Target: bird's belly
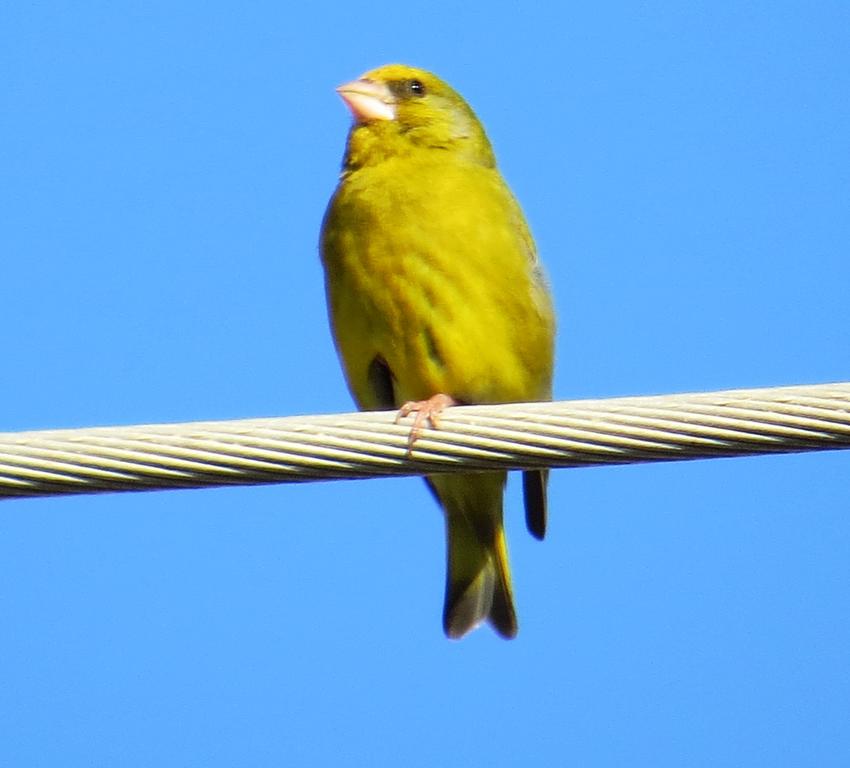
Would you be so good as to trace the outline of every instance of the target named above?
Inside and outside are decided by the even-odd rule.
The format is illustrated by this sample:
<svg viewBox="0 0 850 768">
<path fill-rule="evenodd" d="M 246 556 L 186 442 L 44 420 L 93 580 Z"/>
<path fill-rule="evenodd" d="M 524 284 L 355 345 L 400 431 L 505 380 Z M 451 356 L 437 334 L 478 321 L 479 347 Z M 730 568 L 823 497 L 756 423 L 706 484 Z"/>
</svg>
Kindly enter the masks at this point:
<svg viewBox="0 0 850 768">
<path fill-rule="evenodd" d="M 551 386 L 553 322 L 548 295 L 534 270 L 533 257 L 521 227 L 514 226 L 512 200 L 486 171 L 463 180 L 437 166 L 427 174 L 421 168 L 418 181 L 428 185 L 428 194 L 414 194 L 396 179 L 406 178 L 403 173 L 362 172 L 349 178 L 334 204 L 325 242 L 325 259 L 335 333 L 350 385 L 362 407 L 377 407 L 369 392 L 370 366 L 377 357 L 391 371 L 395 404 L 443 393 L 468 403 L 503 402 L 549 398 Z M 450 200 L 464 204 L 447 205 Z"/>
<path fill-rule="evenodd" d="M 527 298 L 523 299 L 507 289 L 503 293 L 477 283 L 475 273 L 451 269 L 451 261 L 418 250 L 412 246 L 387 258 L 387 250 L 379 257 L 382 263 L 366 263 L 359 268 L 361 287 L 354 293 L 362 298 L 360 309 L 364 331 L 376 353 L 386 362 L 392 373 L 397 401 L 425 399 L 439 391 L 465 402 L 500 402 L 546 397 L 546 387 L 536 383 L 523 347 L 524 326 L 534 322 Z"/>
</svg>

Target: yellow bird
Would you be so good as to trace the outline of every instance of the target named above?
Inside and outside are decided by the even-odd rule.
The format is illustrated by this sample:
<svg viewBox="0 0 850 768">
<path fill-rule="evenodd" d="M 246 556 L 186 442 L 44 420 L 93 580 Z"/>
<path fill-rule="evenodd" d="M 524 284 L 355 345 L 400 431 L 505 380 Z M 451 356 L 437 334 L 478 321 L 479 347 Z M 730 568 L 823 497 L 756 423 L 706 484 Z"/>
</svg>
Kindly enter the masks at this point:
<svg viewBox="0 0 850 768">
<path fill-rule="evenodd" d="M 400 417 L 416 412 L 411 444 L 427 421 L 437 428 L 440 410 L 453 404 L 496 403 L 551 399 L 555 326 L 552 303 L 530 231 L 519 206 L 497 168 L 492 147 L 478 118 L 460 95 L 431 73 L 394 63 L 375 69 L 336 89 L 354 116 L 338 185 L 325 214 L 320 241 L 331 327 L 349 387 L 361 410 L 400 409 Z M 517 630 L 503 520 L 502 501 L 506 472 L 431 475 L 425 480 L 445 512 L 447 537 L 447 573 L 443 622 L 447 636 L 458 639 L 486 619 L 505 638 L 515 637 Z M 528 529 L 542 539 L 546 523 L 546 471 L 524 472 L 524 496 Z"/>
</svg>

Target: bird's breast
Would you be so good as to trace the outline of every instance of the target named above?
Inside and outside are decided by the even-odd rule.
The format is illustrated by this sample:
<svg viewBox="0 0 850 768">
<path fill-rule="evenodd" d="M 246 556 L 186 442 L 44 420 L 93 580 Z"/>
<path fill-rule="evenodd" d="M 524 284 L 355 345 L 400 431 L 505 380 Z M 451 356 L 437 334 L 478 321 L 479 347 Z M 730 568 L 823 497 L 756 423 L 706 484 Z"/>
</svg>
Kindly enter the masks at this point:
<svg viewBox="0 0 850 768">
<path fill-rule="evenodd" d="M 546 397 L 551 377 L 551 326 L 547 296 L 542 303 L 528 248 L 527 230 L 517 230 L 516 205 L 495 171 L 407 166 L 363 170 L 343 182 L 328 211 L 323 247 L 333 323 L 340 352 L 348 368 L 360 370 L 377 354 L 386 361 L 396 382 L 398 400 L 425 398 L 440 391 L 466 402 L 492 402 Z"/>
</svg>

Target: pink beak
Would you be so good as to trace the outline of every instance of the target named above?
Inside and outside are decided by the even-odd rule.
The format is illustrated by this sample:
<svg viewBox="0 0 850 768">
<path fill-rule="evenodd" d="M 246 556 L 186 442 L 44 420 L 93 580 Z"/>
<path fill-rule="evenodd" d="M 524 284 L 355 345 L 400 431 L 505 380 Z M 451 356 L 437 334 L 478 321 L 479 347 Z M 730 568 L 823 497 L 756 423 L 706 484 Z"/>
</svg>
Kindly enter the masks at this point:
<svg viewBox="0 0 850 768">
<path fill-rule="evenodd" d="M 395 120 L 395 107 L 393 95 L 385 84 L 366 79 L 358 79 L 339 86 L 336 90 L 349 108 L 355 120 L 360 123 L 376 120 Z"/>
</svg>

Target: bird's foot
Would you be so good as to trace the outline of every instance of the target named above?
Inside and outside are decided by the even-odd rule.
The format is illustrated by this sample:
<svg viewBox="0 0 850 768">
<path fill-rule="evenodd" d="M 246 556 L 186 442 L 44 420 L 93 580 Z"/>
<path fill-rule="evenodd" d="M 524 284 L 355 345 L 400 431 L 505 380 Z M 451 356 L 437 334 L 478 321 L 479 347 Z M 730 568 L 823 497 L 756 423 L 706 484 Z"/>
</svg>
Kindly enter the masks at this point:
<svg viewBox="0 0 850 768">
<path fill-rule="evenodd" d="M 403 404 L 398 413 L 395 420 L 397 424 L 403 419 L 412 413 L 416 414 L 408 439 L 408 453 L 410 453 L 416 440 L 420 437 L 426 422 L 430 422 L 431 426 L 436 429 L 440 429 L 440 415 L 445 408 L 459 404 L 449 395 L 438 393 L 425 400 L 415 401 L 409 401 Z"/>
</svg>

